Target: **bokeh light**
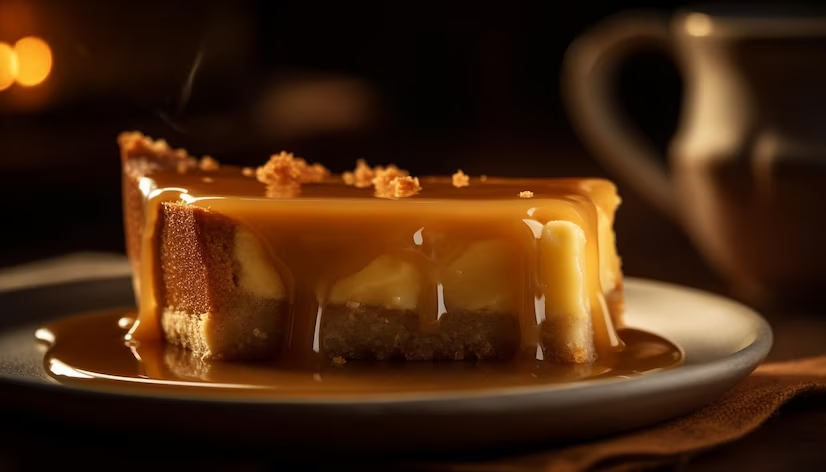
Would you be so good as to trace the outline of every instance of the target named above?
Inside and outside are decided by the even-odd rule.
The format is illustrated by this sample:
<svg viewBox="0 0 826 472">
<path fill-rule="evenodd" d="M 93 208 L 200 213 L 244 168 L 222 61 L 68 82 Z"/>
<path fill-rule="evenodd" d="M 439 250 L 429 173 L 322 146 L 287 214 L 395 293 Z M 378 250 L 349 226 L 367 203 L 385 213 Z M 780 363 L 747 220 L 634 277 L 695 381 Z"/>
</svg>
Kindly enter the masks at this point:
<svg viewBox="0 0 826 472">
<path fill-rule="evenodd" d="M 31 36 L 20 39 L 14 46 L 14 54 L 16 55 L 17 69 L 16 80 L 18 84 L 25 86 L 34 86 L 43 82 L 50 74 L 52 67 L 52 53 L 50 48 L 46 42 L 39 38 Z"/>
<path fill-rule="evenodd" d="M 689 35 L 696 36 L 707 36 L 711 34 L 713 27 L 711 17 L 705 14 L 699 13 L 691 13 L 686 19 L 684 23 L 685 30 Z"/>
<path fill-rule="evenodd" d="M 0 42 L 0 91 L 4 90 L 11 86 L 14 83 L 17 76 L 17 62 L 15 52 L 11 45 Z"/>
</svg>

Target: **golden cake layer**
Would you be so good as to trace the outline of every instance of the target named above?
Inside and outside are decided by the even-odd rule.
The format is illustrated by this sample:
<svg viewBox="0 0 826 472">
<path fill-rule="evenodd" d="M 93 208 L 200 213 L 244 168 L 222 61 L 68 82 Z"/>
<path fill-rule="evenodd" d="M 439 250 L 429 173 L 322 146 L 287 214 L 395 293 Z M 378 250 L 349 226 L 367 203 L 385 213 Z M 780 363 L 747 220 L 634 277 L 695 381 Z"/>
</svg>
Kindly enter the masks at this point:
<svg viewBox="0 0 826 472">
<path fill-rule="evenodd" d="M 622 275 L 614 241 L 613 220 L 619 201 L 613 183 L 598 179 L 507 179 L 464 176 L 415 178 L 393 167 L 371 168 L 361 161 L 355 171 L 339 177 L 282 152 L 257 170 L 221 165 L 211 158 L 198 159 L 138 133 L 123 133 L 119 139 L 122 154 L 125 225 L 139 315 L 129 337 L 138 341 L 165 341 L 185 347 L 203 358 L 235 360 L 288 356 L 298 358 L 434 360 L 505 359 L 522 354 L 554 362 L 585 363 L 622 346 L 614 331 L 622 312 Z"/>
</svg>

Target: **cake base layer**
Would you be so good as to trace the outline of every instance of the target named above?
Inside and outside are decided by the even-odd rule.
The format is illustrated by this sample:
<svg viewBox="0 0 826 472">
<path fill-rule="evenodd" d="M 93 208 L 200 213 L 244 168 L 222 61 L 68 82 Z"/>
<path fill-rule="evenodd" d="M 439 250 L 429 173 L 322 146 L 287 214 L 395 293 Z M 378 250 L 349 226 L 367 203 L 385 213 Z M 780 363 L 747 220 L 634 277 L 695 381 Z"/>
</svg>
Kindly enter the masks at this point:
<svg viewBox="0 0 826 472">
<path fill-rule="evenodd" d="M 356 306 L 328 306 L 323 315 L 321 325 L 321 343 L 325 354 L 331 359 L 338 357 L 349 360 L 387 360 L 396 359 L 419 360 L 475 360 L 508 359 L 513 357 L 520 345 L 520 331 L 517 316 L 513 314 L 460 312 L 443 314 L 430 332 L 420 330 L 419 315 L 413 312 L 360 305 Z"/>
<path fill-rule="evenodd" d="M 257 303 L 250 301 L 245 309 L 237 305 L 233 311 L 225 313 L 189 313 L 169 308 L 164 309 L 161 318 L 161 323 L 167 342 L 192 351 L 194 355 L 206 359 L 223 360 L 243 359 L 252 360 L 272 357 L 281 346 L 285 333 L 286 317 L 281 314 L 287 310 L 282 301 L 261 300 Z"/>
<path fill-rule="evenodd" d="M 594 344 L 591 340 L 593 330 L 590 320 L 562 314 L 549 318 L 542 322 L 539 328 L 539 340 L 541 344 L 544 360 L 562 363 L 588 363 L 596 360 L 597 355 Z"/>
</svg>

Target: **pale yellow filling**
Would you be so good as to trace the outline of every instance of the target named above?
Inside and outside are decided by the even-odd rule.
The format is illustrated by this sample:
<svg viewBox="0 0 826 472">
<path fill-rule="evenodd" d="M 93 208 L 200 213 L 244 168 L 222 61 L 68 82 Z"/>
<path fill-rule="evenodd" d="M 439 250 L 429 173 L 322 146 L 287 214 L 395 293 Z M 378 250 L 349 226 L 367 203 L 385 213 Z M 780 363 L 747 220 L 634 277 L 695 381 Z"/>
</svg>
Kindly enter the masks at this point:
<svg viewBox="0 0 826 472">
<path fill-rule="evenodd" d="M 421 287 L 420 276 L 413 264 L 388 255 L 381 255 L 360 271 L 336 282 L 330 289 L 328 303 L 336 304 L 358 303 L 400 310 L 415 310 L 417 305 Z"/>
<path fill-rule="evenodd" d="M 517 282 L 513 277 L 517 260 L 512 248 L 504 241 L 491 239 L 473 243 L 439 273 L 446 310 L 516 312 L 520 309 Z M 546 318 L 564 316 L 587 320 L 591 311 L 586 282 L 586 236 L 581 227 L 569 221 L 551 221 L 542 228 L 539 244 L 540 279 L 543 286 Z M 375 259 L 358 272 L 335 282 L 328 293 L 328 303 L 337 304 L 357 303 L 402 310 L 415 310 L 420 299 L 422 276 L 415 265 L 404 260 L 385 254 Z M 278 299 L 286 296 L 285 285 L 269 259 L 263 246 L 253 234 L 240 228 L 235 235 L 235 257 L 240 266 L 239 285 L 241 290 L 265 298 Z M 618 274 L 613 232 L 610 219 L 600 211 L 599 225 L 600 281 L 604 290 L 609 291 L 616 285 Z"/>
<path fill-rule="evenodd" d="M 271 262 L 266 251 L 256 236 L 247 230 L 239 227 L 235 232 L 234 256 L 240 267 L 238 286 L 241 290 L 263 298 L 278 299 L 285 297 L 286 293 L 284 283 Z"/>
<path fill-rule="evenodd" d="M 540 259 L 541 277 L 545 299 L 545 315 L 547 319 L 557 316 L 565 316 L 583 320 L 590 320 L 590 306 L 586 280 L 586 239 L 584 231 L 576 224 L 565 221 L 551 221 L 544 226 L 540 240 Z"/>
<path fill-rule="evenodd" d="M 518 306 L 515 281 L 513 277 L 516 260 L 512 250 L 506 242 L 498 240 L 484 240 L 471 245 L 443 271 L 441 281 L 443 286 L 444 300 L 447 310 L 492 311 L 503 313 L 512 313 L 518 311 Z"/>
</svg>

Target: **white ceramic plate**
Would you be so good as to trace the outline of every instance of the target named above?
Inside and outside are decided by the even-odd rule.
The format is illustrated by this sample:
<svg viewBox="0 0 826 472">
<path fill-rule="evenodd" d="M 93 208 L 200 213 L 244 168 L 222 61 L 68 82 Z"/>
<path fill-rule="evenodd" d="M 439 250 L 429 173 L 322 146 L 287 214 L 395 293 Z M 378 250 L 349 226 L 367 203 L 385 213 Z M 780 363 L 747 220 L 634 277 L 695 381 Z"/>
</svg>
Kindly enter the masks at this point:
<svg viewBox="0 0 826 472">
<path fill-rule="evenodd" d="M 296 451 L 323 445 L 325 450 L 360 454 L 416 452 L 510 447 L 580 439 L 634 429 L 685 414 L 714 400 L 753 370 L 771 350 L 772 334 L 769 325 L 751 309 L 729 300 L 695 290 L 648 280 L 630 279 L 626 281 L 627 325 L 658 334 L 682 347 L 686 361 L 679 367 L 634 378 L 591 380 L 562 385 L 483 390 L 471 393 L 448 393 L 363 399 L 298 401 L 244 401 L 152 396 L 135 393 L 90 391 L 61 385 L 48 376 L 43 369 L 43 348 L 34 341 L 34 330 L 46 321 L 82 311 L 128 305 L 132 300 L 130 280 L 119 277 L 48 286 L 0 293 L 0 401 L 22 413 L 113 431 L 148 431 L 159 436 L 167 432 L 190 438 L 205 437 L 261 443 L 270 449 Z"/>
</svg>

